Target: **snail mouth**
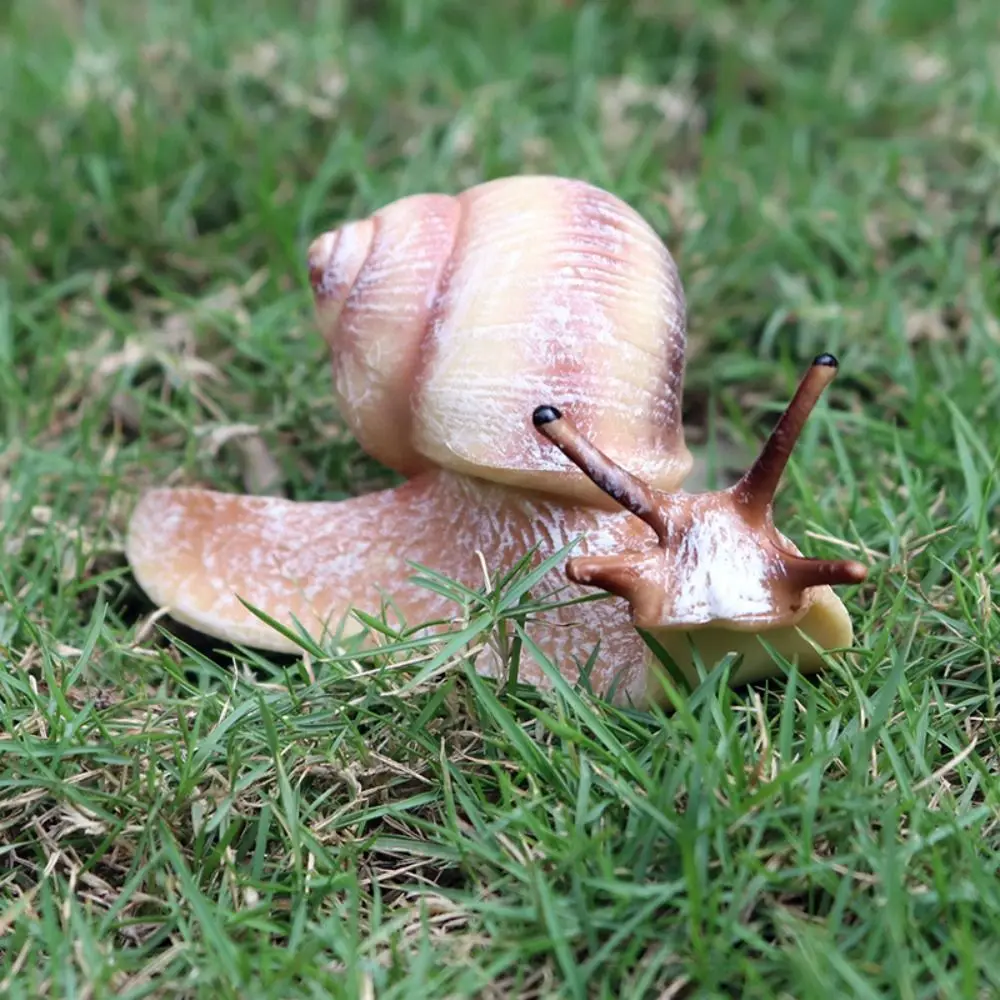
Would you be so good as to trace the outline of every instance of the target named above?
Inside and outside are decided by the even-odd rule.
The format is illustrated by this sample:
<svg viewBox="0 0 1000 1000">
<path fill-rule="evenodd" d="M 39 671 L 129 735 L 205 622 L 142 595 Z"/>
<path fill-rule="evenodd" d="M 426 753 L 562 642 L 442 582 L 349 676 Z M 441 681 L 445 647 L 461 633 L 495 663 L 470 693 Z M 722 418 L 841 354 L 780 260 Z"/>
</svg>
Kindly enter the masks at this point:
<svg viewBox="0 0 1000 1000">
<path fill-rule="evenodd" d="M 692 688 L 700 683 L 701 677 L 695 659 L 708 671 L 730 654 L 738 657 L 728 683 L 735 687 L 783 674 L 783 662 L 794 662 L 799 672 L 806 675 L 822 670 L 827 664 L 827 656 L 831 651 L 850 649 L 854 639 L 853 629 L 846 609 L 830 588 L 818 588 L 811 596 L 810 604 L 793 621 L 764 626 L 759 621 L 749 624 L 716 622 L 697 627 L 643 627 L 642 631 L 655 640 L 670 659 L 664 666 L 679 668 Z M 649 700 L 657 700 L 659 686 L 651 670 Z"/>
</svg>

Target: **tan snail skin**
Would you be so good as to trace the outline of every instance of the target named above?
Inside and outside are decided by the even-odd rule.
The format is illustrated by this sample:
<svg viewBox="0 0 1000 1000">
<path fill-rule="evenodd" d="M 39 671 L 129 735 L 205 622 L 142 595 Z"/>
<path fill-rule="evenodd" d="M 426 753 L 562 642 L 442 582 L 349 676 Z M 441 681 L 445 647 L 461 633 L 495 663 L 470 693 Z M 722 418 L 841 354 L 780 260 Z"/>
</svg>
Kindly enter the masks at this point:
<svg viewBox="0 0 1000 1000">
<path fill-rule="evenodd" d="M 361 632 L 352 608 L 375 614 L 390 600 L 389 623 L 409 625 L 454 618 L 462 609 L 411 581 L 414 562 L 429 566 L 473 588 L 483 587 L 483 563 L 495 580 L 535 546 L 540 561 L 580 538 L 572 559 L 539 582 L 536 595 L 563 587 L 566 598 L 605 589 L 612 597 L 535 615 L 526 627 L 533 641 L 571 683 L 600 643 L 589 681 L 597 692 L 640 707 L 663 698 L 657 665 L 636 627 L 649 629 L 693 677 L 690 640 L 709 667 L 731 649 L 745 656 L 733 684 L 779 673 L 758 634 L 806 672 L 823 666 L 822 651 L 851 645 L 851 621 L 831 585 L 858 582 L 866 571 L 857 563 L 808 560 L 772 525 L 770 501 L 802 424 L 836 368 L 829 355 L 817 359 L 756 463 L 733 489 L 703 494 L 679 492 L 692 463 L 680 417 L 687 329 L 683 292 L 674 260 L 650 226 L 623 201 L 584 182 L 549 176 L 515 176 L 478 185 L 456 195 L 413 195 L 317 238 L 309 251 L 309 270 L 320 328 L 331 352 L 334 401 L 363 449 L 407 480 L 398 487 L 338 502 L 300 502 L 195 489 L 156 489 L 140 499 L 129 525 L 126 549 L 136 579 L 151 599 L 178 620 L 212 637 L 268 650 L 296 652 L 298 648 L 247 610 L 241 599 L 292 628 L 297 621 L 315 634 Z M 549 684 L 526 649 L 519 676 L 530 683 Z M 495 675 L 503 666 L 495 649 L 480 653 L 476 668 Z"/>
</svg>

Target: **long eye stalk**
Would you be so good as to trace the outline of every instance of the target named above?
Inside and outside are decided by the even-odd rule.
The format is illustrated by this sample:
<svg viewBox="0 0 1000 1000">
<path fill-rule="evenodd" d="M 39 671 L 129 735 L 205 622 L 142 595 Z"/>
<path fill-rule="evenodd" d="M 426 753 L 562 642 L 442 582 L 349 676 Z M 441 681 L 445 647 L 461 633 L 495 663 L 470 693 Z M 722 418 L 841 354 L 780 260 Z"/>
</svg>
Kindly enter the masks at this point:
<svg viewBox="0 0 1000 1000">
<path fill-rule="evenodd" d="M 782 475 L 803 428 L 821 395 L 837 374 L 838 362 L 833 355 L 825 353 L 816 357 L 800 383 L 794 396 L 769 437 L 758 457 L 733 490 L 749 515 L 762 517 L 772 502 Z"/>
<path fill-rule="evenodd" d="M 617 464 L 593 445 L 562 412 L 552 405 L 541 405 L 533 411 L 533 423 L 540 433 L 553 443 L 603 491 L 653 529 L 662 545 L 666 542 L 667 528 L 660 514 L 653 489 Z"/>
</svg>

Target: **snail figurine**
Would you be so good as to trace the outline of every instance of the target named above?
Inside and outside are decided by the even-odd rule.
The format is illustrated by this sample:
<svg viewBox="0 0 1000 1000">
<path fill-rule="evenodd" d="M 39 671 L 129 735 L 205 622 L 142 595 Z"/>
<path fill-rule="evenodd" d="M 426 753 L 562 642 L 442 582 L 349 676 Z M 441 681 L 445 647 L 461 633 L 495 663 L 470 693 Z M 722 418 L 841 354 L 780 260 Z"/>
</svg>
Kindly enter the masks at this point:
<svg viewBox="0 0 1000 1000">
<path fill-rule="evenodd" d="M 623 201 L 583 181 L 547 176 L 515 176 L 480 184 L 457 195 L 411 195 L 315 239 L 307 258 L 318 320 L 331 354 L 335 401 L 352 434 L 370 455 L 405 478 L 398 487 L 337 502 L 305 502 L 194 489 L 155 489 L 140 499 L 129 524 L 126 549 L 136 580 L 150 598 L 180 622 L 212 637 L 271 651 L 294 652 L 299 648 L 247 609 L 243 601 L 292 628 L 298 623 L 318 637 L 363 631 L 351 609 L 387 614 L 391 624 L 408 627 L 454 618 L 461 610 L 446 597 L 413 581 L 413 563 L 423 564 L 473 589 L 513 568 L 532 547 L 539 561 L 580 539 L 571 559 L 537 583 L 536 594 L 563 586 L 568 597 L 607 591 L 609 598 L 532 613 L 525 627 L 532 642 L 572 684 L 586 666 L 595 693 L 639 708 L 664 699 L 660 664 L 638 630 L 648 630 L 692 681 L 697 681 L 692 648 L 709 668 L 729 651 L 742 655 L 730 683 L 739 684 L 781 672 L 760 638 L 806 673 L 823 667 L 824 652 L 852 645 L 849 614 L 831 586 L 860 582 L 867 572 L 859 562 L 808 559 L 772 524 L 772 500 L 785 464 L 809 412 L 837 369 L 831 355 L 817 357 L 750 471 L 730 489 L 689 495 L 680 488 L 693 463 L 680 422 L 686 339 L 685 301 L 675 262 L 650 225 Z M 540 685 L 549 683 L 527 645 L 522 650 L 520 679 Z M 488 644 L 477 656 L 476 670 L 492 676 L 504 668 L 499 650 Z"/>
</svg>

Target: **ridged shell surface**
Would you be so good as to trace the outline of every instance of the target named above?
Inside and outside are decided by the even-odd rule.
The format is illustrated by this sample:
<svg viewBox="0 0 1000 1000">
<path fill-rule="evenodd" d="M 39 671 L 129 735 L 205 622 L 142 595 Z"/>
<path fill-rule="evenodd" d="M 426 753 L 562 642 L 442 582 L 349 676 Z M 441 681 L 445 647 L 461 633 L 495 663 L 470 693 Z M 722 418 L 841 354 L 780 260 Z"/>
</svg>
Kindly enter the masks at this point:
<svg viewBox="0 0 1000 1000">
<path fill-rule="evenodd" d="M 685 345 L 685 303 L 675 264 L 662 241 L 636 211 L 607 192 L 578 180 L 526 175 L 484 183 L 455 196 L 419 195 L 397 201 L 364 220 L 323 235 L 312 247 L 310 266 L 320 322 L 331 348 L 338 405 L 361 444 L 379 460 L 408 475 L 433 465 L 496 481 L 608 502 L 564 456 L 541 439 L 530 424 L 533 408 L 546 403 L 560 407 L 595 444 L 614 459 L 661 489 L 676 489 L 691 466 L 680 419 Z"/>
</svg>

